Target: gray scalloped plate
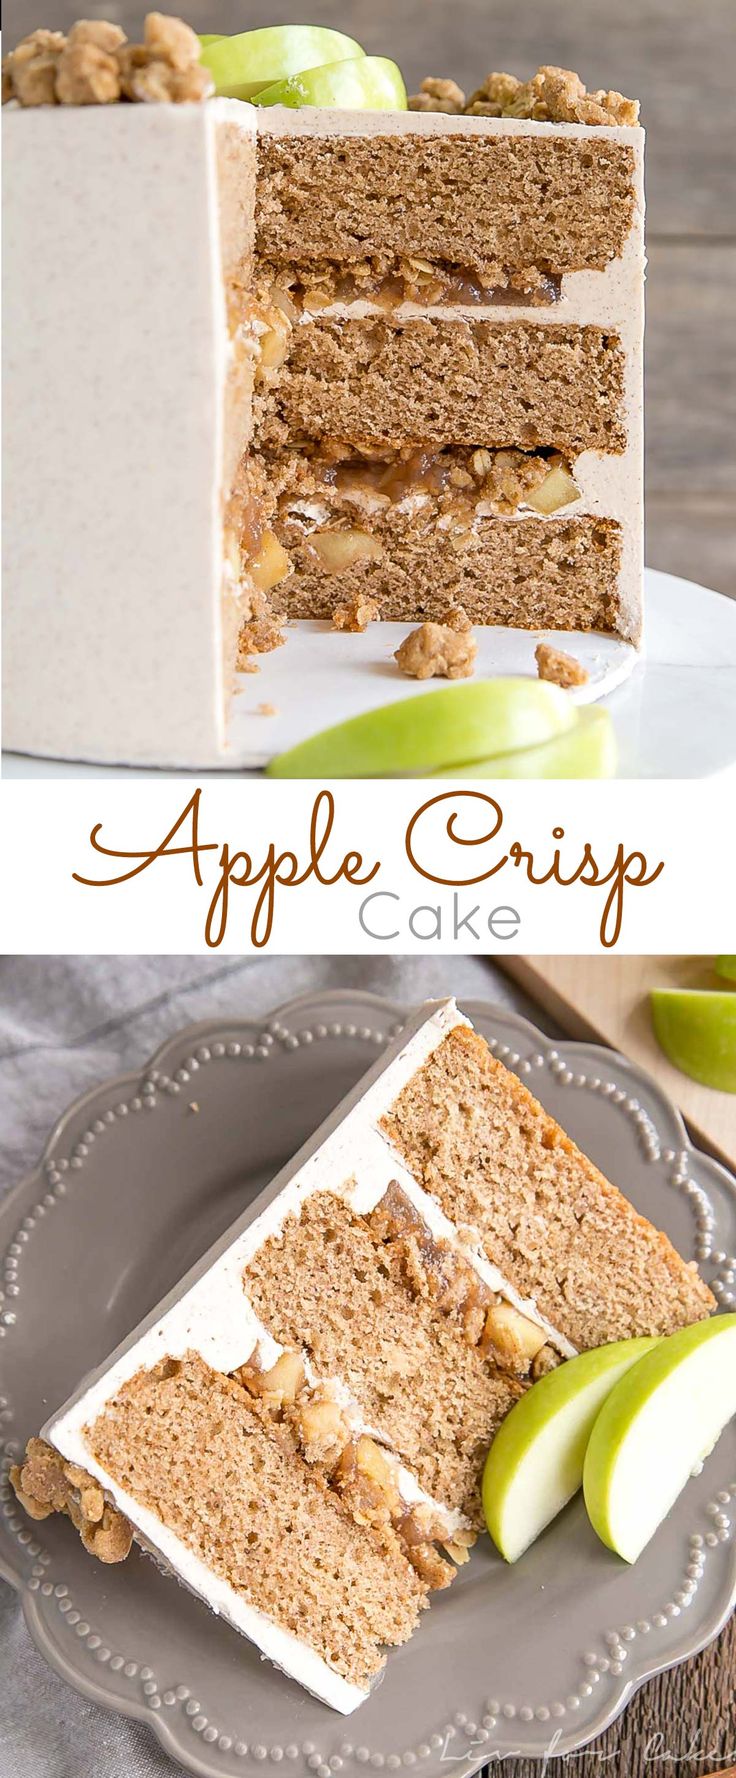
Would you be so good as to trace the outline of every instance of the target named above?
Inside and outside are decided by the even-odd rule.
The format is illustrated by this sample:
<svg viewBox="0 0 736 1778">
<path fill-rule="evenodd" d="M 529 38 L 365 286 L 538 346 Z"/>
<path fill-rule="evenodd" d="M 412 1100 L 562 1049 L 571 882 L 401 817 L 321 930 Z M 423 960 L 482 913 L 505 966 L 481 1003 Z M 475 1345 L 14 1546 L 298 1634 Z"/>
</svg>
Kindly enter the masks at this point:
<svg viewBox="0 0 736 1778">
<path fill-rule="evenodd" d="M 141 1076 L 114 1080 L 75 1103 L 54 1130 L 41 1164 L 6 1200 L 0 1213 L 5 1288 L 0 1309 L 4 1451 L 0 1570 L 19 1590 L 32 1639 L 53 1667 L 91 1700 L 146 1722 L 184 1767 L 207 1778 L 251 1778 L 266 1761 L 321 1778 L 367 1765 L 390 1771 L 417 1765 L 425 1778 L 451 1770 L 466 1778 L 494 1756 L 572 1752 L 605 1728 L 646 1678 L 695 1652 L 719 1632 L 736 1600 L 736 1427 L 728 1430 L 633 1570 L 598 1543 L 577 1500 L 514 1569 L 505 1567 L 484 1538 L 448 1593 L 438 1595 L 412 1643 L 390 1655 L 383 1682 L 353 1717 L 344 1719 L 305 1695 L 140 1552 L 112 1572 L 88 1559 L 67 1520 L 29 1524 L 9 1491 L 6 1469 L 28 1437 L 246 1206 L 366 1068 L 407 1011 L 371 995 L 335 992 L 292 1001 L 266 1023 L 191 1026 L 161 1049 Z M 494 1049 L 635 1203 L 699 1264 L 723 1308 L 736 1303 L 736 1184 L 721 1167 L 691 1147 L 680 1118 L 655 1085 L 624 1058 L 589 1044 L 552 1044 L 525 1021 L 486 1004 L 465 1006 Z"/>
</svg>

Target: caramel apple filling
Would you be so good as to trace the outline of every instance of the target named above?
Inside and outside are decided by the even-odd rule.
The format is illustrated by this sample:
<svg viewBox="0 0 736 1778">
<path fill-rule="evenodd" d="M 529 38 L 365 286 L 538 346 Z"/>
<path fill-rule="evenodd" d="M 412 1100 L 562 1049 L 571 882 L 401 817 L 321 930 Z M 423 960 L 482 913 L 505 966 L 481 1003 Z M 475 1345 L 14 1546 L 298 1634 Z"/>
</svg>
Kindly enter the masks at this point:
<svg viewBox="0 0 736 1778">
<path fill-rule="evenodd" d="M 287 298 L 298 314 L 312 314 L 334 305 L 366 301 L 386 312 L 392 312 L 406 303 L 435 306 L 452 305 L 471 307 L 513 305 L 541 307 L 558 303 L 561 293 L 561 277 L 540 266 L 512 268 L 494 262 L 481 268 L 411 256 L 384 257 L 375 255 L 353 263 L 341 265 L 330 261 L 316 261 L 305 265 L 261 267 L 272 279 L 271 296 L 278 302 Z"/>
<path fill-rule="evenodd" d="M 476 1534 L 469 1528 L 459 1528 L 450 1533 L 441 1515 L 429 1501 L 407 1502 L 400 1490 L 400 1465 L 395 1455 L 366 1433 L 355 1428 L 333 1382 L 308 1383 L 302 1353 L 287 1348 L 267 1371 L 259 1367 L 256 1354 L 233 1374 L 248 1392 L 257 1398 L 279 1424 L 289 1428 L 306 1463 L 318 1466 L 357 1524 L 390 1528 L 398 1537 L 411 1564 L 432 1591 L 449 1585 L 456 1571 L 440 1552 L 442 1548 L 456 1565 L 466 1562 Z"/>
<path fill-rule="evenodd" d="M 373 1239 L 388 1250 L 406 1288 L 416 1297 L 427 1297 L 440 1313 L 460 1324 L 464 1339 L 485 1361 L 526 1383 L 559 1364 L 561 1355 L 550 1345 L 546 1330 L 487 1285 L 471 1262 L 448 1241 L 435 1236 L 396 1181 L 392 1181 L 367 1220 Z"/>
<path fill-rule="evenodd" d="M 270 461 L 269 470 L 281 517 L 298 510 L 300 502 L 339 496 L 344 503 L 382 508 L 416 496 L 430 496 L 450 507 L 474 508 L 481 504 L 486 512 L 495 516 L 511 516 L 524 506 L 547 516 L 581 498 L 570 463 L 554 449 L 531 451 L 452 447 L 390 447 L 347 444 L 326 440 Z"/>
</svg>

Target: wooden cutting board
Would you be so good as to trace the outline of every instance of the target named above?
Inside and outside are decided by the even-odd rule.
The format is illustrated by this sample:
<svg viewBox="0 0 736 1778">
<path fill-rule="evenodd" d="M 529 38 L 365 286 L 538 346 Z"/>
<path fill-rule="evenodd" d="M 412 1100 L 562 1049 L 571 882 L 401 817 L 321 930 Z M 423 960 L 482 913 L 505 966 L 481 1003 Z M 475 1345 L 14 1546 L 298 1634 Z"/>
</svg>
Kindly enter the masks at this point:
<svg viewBox="0 0 736 1778">
<path fill-rule="evenodd" d="M 493 960 L 557 1022 L 566 1036 L 604 1041 L 644 1068 L 678 1106 L 696 1140 L 729 1165 L 736 1168 L 736 1095 L 715 1091 L 690 1080 L 671 1065 L 655 1041 L 649 1013 L 648 994 L 653 987 L 727 987 L 713 974 L 709 958 L 683 956 L 633 957 L 573 956 L 535 956 Z"/>
</svg>

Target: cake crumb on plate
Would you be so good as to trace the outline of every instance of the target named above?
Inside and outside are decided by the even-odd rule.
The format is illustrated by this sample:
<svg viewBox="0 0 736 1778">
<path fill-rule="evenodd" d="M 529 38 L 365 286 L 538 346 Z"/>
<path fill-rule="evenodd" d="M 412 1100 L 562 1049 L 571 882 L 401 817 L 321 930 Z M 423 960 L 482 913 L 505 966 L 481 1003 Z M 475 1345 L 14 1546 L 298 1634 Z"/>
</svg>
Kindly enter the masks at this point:
<svg viewBox="0 0 736 1778">
<path fill-rule="evenodd" d="M 549 644 L 542 642 L 536 646 L 535 655 L 539 678 L 556 684 L 564 688 L 582 685 L 588 682 L 589 674 L 586 668 L 573 656 L 556 648 Z"/>
<path fill-rule="evenodd" d="M 472 676 L 478 647 L 471 622 L 464 610 L 459 607 L 444 614 L 441 622 L 424 622 L 405 638 L 394 656 L 402 673 L 421 680 L 433 677 L 460 678 Z"/>
</svg>

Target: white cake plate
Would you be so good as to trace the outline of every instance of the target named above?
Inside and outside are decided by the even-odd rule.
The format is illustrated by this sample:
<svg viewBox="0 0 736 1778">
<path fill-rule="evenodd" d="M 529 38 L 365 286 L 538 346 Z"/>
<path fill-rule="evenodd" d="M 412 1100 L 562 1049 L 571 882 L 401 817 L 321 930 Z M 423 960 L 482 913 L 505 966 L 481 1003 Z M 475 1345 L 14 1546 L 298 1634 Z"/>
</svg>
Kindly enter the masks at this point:
<svg viewBox="0 0 736 1778">
<path fill-rule="evenodd" d="M 648 569 L 646 573 L 646 644 L 643 656 L 617 639 L 594 635 L 478 628 L 477 677 L 535 673 L 534 650 L 540 634 L 574 654 L 589 670 L 589 682 L 573 694 L 580 701 L 604 701 L 614 719 L 619 745 L 619 777 L 708 779 L 736 769 L 736 602 L 681 578 Z M 259 771 L 271 758 L 319 729 L 398 698 L 419 695 L 445 682 L 407 680 L 394 668 L 393 652 L 410 627 L 404 624 L 374 624 L 362 636 L 336 632 L 324 623 L 298 622 L 290 626 L 286 645 L 263 658 L 259 673 L 241 676 L 230 719 L 228 763 L 217 773 L 196 771 L 198 777 Z M 5 778 L 66 778 L 150 776 L 140 768 L 57 761 L 6 752 L 2 757 Z M 185 778 L 192 773 L 179 769 L 165 775 Z"/>
</svg>

